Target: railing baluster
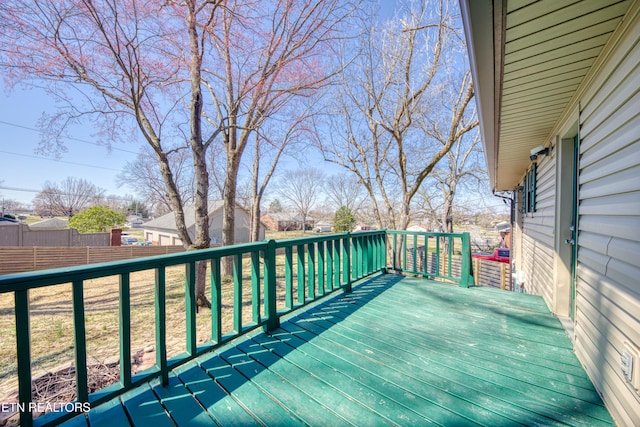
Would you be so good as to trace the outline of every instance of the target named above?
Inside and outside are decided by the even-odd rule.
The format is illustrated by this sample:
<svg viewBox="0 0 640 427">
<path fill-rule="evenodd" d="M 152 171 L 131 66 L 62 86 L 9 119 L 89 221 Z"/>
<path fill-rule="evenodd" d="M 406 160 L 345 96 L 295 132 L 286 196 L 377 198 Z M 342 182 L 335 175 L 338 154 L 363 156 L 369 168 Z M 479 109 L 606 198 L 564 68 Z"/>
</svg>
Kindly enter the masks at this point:
<svg viewBox="0 0 640 427">
<path fill-rule="evenodd" d="M 423 238 L 423 254 L 422 258 L 423 266 L 423 277 L 428 277 L 428 267 L 427 263 L 428 249 L 428 236 L 424 235 Z"/>
<path fill-rule="evenodd" d="M 195 287 L 196 289 L 196 278 L 197 262 L 188 262 L 185 267 L 185 301 L 186 323 L 186 350 L 189 355 L 195 355 L 197 352 L 196 315 L 197 305 Z"/>
<path fill-rule="evenodd" d="M 351 244 L 350 240 L 351 238 L 351 234 L 347 232 L 347 237 L 344 238 L 342 242 L 342 254 L 343 272 L 343 276 L 344 290 L 346 293 L 351 292 L 351 275 L 350 256 Z"/>
<path fill-rule="evenodd" d="M 401 235 L 402 247 L 402 268 L 403 270 L 407 270 L 407 236 L 405 235 Z"/>
<path fill-rule="evenodd" d="M 438 276 L 440 275 L 440 236 L 435 236 L 436 246 L 435 268 L 435 275 Z"/>
<path fill-rule="evenodd" d="M 242 333 L 242 304 L 243 300 L 242 291 L 242 255 L 237 254 L 234 255 L 233 270 L 234 294 L 234 304 L 233 308 L 234 312 L 233 318 L 234 324 L 234 329 L 237 334 Z"/>
<path fill-rule="evenodd" d="M 352 279 L 357 280 L 358 276 L 359 256 L 359 239 L 357 235 L 351 237 L 351 249 L 350 253 L 351 265 L 351 270 L 350 275 Z"/>
<path fill-rule="evenodd" d="M 72 298 L 74 325 L 74 341 L 75 353 L 76 375 L 76 380 L 77 402 L 88 402 L 87 371 L 86 338 L 84 308 L 83 280 L 74 280 L 72 283 Z"/>
<path fill-rule="evenodd" d="M 221 289 L 222 285 L 221 280 L 221 258 L 213 258 L 211 261 L 211 287 L 212 299 L 211 303 L 212 305 L 211 309 L 212 323 L 212 340 L 217 344 L 221 343 L 222 337 L 222 302 Z"/>
<path fill-rule="evenodd" d="M 308 261 L 307 274 L 307 298 L 310 300 L 314 300 L 316 295 L 315 288 L 315 277 L 316 273 L 315 258 L 315 247 L 314 243 L 309 243 L 307 246 L 307 257 Z"/>
<path fill-rule="evenodd" d="M 418 272 L 418 266 L 417 247 L 417 234 L 413 234 L 413 261 L 414 259 L 413 270 L 414 272 Z"/>
<path fill-rule="evenodd" d="M 15 308 L 16 338 L 17 363 L 19 396 L 19 402 L 25 405 L 25 411 L 20 411 L 20 426 L 32 426 L 33 422 L 32 414 L 29 405 L 32 399 L 31 390 L 31 360 L 30 347 L 29 294 L 29 290 L 20 290 L 14 292 Z"/>
<path fill-rule="evenodd" d="M 375 268 L 374 265 L 374 253 L 375 237 L 373 236 L 368 236 L 366 240 L 367 242 L 367 264 L 366 262 L 367 268 L 366 273 L 369 274 L 373 272 Z"/>
<path fill-rule="evenodd" d="M 448 250 L 448 258 L 447 260 L 448 264 L 447 271 L 447 275 L 450 279 L 453 276 L 452 271 L 452 264 L 453 244 L 453 239 L 451 235 L 447 236 Z"/>
<path fill-rule="evenodd" d="M 333 243 L 334 248 L 334 280 L 332 286 L 332 290 L 340 287 L 340 274 L 341 258 L 341 254 L 340 239 L 336 239 Z"/>
<path fill-rule="evenodd" d="M 288 245 L 285 249 L 285 307 L 290 310 L 293 306 L 293 247 Z"/>
<path fill-rule="evenodd" d="M 130 274 L 127 272 L 120 275 L 119 292 L 119 330 L 120 352 L 120 384 L 125 388 L 131 387 L 131 317 L 130 288 Z"/>
<path fill-rule="evenodd" d="M 326 285 L 325 289 L 330 292 L 333 288 L 334 275 L 333 256 L 333 241 L 329 240 L 326 243 L 326 265 L 327 269 L 326 274 Z"/>
<path fill-rule="evenodd" d="M 387 264 L 386 260 L 387 254 L 387 247 L 388 241 L 387 243 L 386 231 L 385 234 L 381 234 L 380 237 L 380 250 L 379 267 L 383 268 L 383 270 L 386 274 L 386 268 Z"/>
<path fill-rule="evenodd" d="M 251 271 L 252 293 L 252 320 L 257 324 L 259 324 L 261 320 L 261 316 L 260 312 L 261 308 L 260 303 L 261 296 L 260 287 L 260 259 L 259 254 L 256 250 L 251 253 Z"/>
<path fill-rule="evenodd" d="M 303 305 L 305 301 L 305 274 L 304 245 L 297 245 L 297 251 L 296 249 L 298 265 L 297 277 L 298 303 Z"/>
<path fill-rule="evenodd" d="M 162 265 L 156 268 L 155 294 L 156 352 L 156 365 L 161 373 L 161 380 L 163 385 L 168 385 L 167 355 L 166 350 L 166 270 L 165 266 Z"/>
<path fill-rule="evenodd" d="M 317 259 L 318 295 L 322 297 L 325 293 L 325 257 L 324 242 L 321 241 L 317 243 Z"/>
<path fill-rule="evenodd" d="M 397 259 L 397 243 L 398 235 L 396 234 L 391 234 L 393 240 L 392 255 L 393 255 L 392 260 L 392 266 L 393 270 L 397 270 L 397 263 L 396 265 Z"/>
</svg>

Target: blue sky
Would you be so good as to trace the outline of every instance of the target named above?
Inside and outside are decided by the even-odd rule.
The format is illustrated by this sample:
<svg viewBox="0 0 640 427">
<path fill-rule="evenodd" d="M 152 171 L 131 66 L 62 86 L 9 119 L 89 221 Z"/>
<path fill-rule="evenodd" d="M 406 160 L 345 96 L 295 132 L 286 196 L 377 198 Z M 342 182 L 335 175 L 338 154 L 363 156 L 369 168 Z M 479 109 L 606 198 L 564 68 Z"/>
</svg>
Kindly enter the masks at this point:
<svg viewBox="0 0 640 427">
<path fill-rule="evenodd" d="M 141 147 L 141 143 L 117 144 L 111 150 L 96 144 L 97 139 L 90 127 L 75 127 L 67 133 L 72 139 L 67 141 L 68 152 L 63 154 L 59 160 L 36 153 L 40 137 L 38 126 L 38 120 L 43 113 L 53 113 L 56 109 L 56 105 L 42 90 L 37 88 L 8 90 L 0 79 L 0 204 L 3 198 L 16 200 L 28 205 L 46 181 L 59 182 L 68 177 L 83 178 L 106 191 L 108 195 L 113 194 L 123 196 L 131 191 L 124 186 L 119 188 L 116 184 L 116 177 L 128 160 L 133 160 Z M 389 17 L 395 7 L 396 0 L 380 0 L 381 10 L 380 17 Z"/>
<path fill-rule="evenodd" d="M 68 177 L 83 178 L 97 186 L 106 190 L 107 195 L 125 196 L 132 193 L 126 186 L 118 187 L 116 183 L 116 177 L 127 162 L 133 160 L 141 148 L 143 143 L 114 144 L 111 150 L 99 145 L 92 129 L 88 126 L 78 126 L 67 132 L 71 138 L 67 141 L 68 152 L 63 154 L 60 159 L 44 156 L 36 152 L 40 138 L 38 127 L 38 120 L 43 113 L 53 113 L 56 109 L 55 103 L 42 90 L 37 88 L 8 90 L 0 79 L 0 205 L 3 198 L 16 200 L 28 206 L 46 181 L 60 182 Z M 395 0 L 380 0 L 382 8 L 380 17 L 389 17 L 395 4 Z M 320 167 L 332 169 L 329 173 L 340 172 L 326 164 Z M 298 166 L 295 161 L 284 161 L 291 167 Z M 317 168 L 322 163 L 319 159 L 314 163 Z"/>
<path fill-rule="evenodd" d="M 36 190 L 40 190 L 45 181 L 59 182 L 69 176 L 86 179 L 96 185 L 107 190 L 107 194 L 123 195 L 129 190 L 117 187 L 115 178 L 126 162 L 134 158 L 140 146 L 134 144 L 118 145 L 109 151 L 106 147 L 97 145 L 90 127 L 75 127 L 69 133 L 73 140 L 69 140 L 68 151 L 58 160 L 35 153 L 41 137 L 37 123 L 43 112 L 55 112 L 55 103 L 40 89 L 18 89 L 8 92 L 4 84 L 0 83 L 0 193 L 3 198 L 13 199 L 30 205 Z"/>
</svg>

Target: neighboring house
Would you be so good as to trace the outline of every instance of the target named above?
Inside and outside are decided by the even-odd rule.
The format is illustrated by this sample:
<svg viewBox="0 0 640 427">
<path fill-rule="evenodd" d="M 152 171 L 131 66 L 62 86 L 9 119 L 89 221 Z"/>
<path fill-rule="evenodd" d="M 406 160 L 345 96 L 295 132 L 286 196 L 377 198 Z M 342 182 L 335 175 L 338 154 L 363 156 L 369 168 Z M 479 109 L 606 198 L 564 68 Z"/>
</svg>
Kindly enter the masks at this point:
<svg viewBox="0 0 640 427">
<path fill-rule="evenodd" d="M 370 231 L 377 230 L 377 227 L 364 223 L 358 223 L 354 229 L 354 231 Z"/>
<path fill-rule="evenodd" d="M 127 216 L 126 220 L 127 222 L 127 226 L 131 227 L 132 228 L 142 228 L 144 223 L 144 221 L 142 217 L 134 214 L 132 215 Z"/>
<path fill-rule="evenodd" d="M 286 231 L 303 230 L 303 223 L 301 215 L 295 215 L 288 213 L 280 212 L 278 213 L 272 213 L 266 214 L 261 217 L 261 222 L 264 223 L 269 230 L 278 231 Z M 306 218 L 307 229 L 309 230 L 313 228 L 315 221 L 311 216 Z"/>
<path fill-rule="evenodd" d="M 150 241 L 155 245 L 183 245 L 177 233 L 174 213 L 171 212 L 167 214 L 147 222 L 143 224 L 145 240 Z M 211 239 L 211 245 L 222 244 L 222 238 L 223 200 L 209 202 L 209 231 Z M 250 241 L 250 213 L 238 206 L 235 207 L 235 243 L 245 243 Z M 186 227 L 191 238 L 195 239 L 195 210 L 194 206 L 185 206 L 184 211 Z M 259 240 L 264 240 L 265 236 L 265 231 L 262 225 L 259 234 Z"/>
<path fill-rule="evenodd" d="M 319 233 L 324 233 L 331 232 L 333 227 L 333 224 L 327 221 L 319 221 L 315 223 L 315 225 L 312 231 Z"/>
<path fill-rule="evenodd" d="M 36 222 L 29 225 L 29 228 L 33 230 L 60 230 L 68 228 L 69 221 L 67 219 L 53 218 L 46 219 Z"/>
<path fill-rule="evenodd" d="M 576 353 L 618 424 L 622 426 L 640 425 L 640 46 L 640 1 L 564 1 L 460 0 L 492 190 L 514 192 L 516 215 L 513 227 L 513 249 L 517 275 L 526 292 L 543 296 L 550 310 L 561 318 L 574 343 Z"/>
</svg>

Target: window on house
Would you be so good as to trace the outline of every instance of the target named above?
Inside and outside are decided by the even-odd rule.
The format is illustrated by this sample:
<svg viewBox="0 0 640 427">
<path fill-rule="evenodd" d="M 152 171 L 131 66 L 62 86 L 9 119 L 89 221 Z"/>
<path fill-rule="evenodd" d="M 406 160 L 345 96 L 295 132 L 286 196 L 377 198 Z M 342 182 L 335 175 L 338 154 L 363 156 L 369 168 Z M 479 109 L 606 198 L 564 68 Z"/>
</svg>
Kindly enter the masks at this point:
<svg viewBox="0 0 640 427">
<path fill-rule="evenodd" d="M 522 210 L 524 214 L 536 211 L 536 186 L 537 164 L 533 163 L 532 167 L 528 171 L 523 180 L 523 199 Z"/>
</svg>

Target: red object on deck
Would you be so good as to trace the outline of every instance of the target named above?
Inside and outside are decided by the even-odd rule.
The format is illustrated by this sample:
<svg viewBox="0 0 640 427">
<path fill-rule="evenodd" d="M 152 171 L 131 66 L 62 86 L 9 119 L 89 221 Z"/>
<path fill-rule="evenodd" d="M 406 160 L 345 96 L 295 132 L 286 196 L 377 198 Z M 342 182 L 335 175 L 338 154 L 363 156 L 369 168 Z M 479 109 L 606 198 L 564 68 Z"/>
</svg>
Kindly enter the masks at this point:
<svg viewBox="0 0 640 427">
<path fill-rule="evenodd" d="M 473 253 L 472 256 L 473 258 L 482 259 L 500 262 L 506 263 L 510 263 L 510 248 L 496 248 L 492 254 L 488 253 Z"/>
</svg>

